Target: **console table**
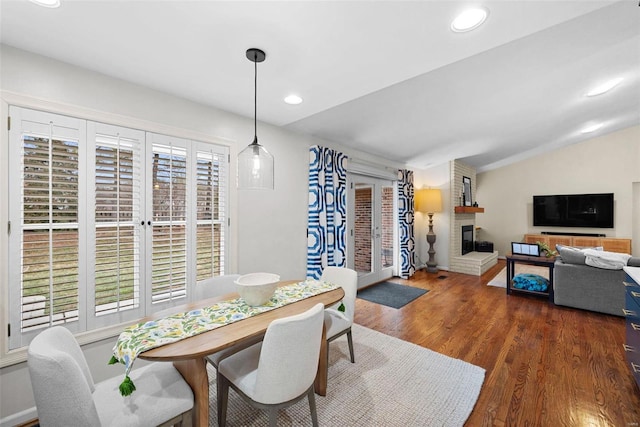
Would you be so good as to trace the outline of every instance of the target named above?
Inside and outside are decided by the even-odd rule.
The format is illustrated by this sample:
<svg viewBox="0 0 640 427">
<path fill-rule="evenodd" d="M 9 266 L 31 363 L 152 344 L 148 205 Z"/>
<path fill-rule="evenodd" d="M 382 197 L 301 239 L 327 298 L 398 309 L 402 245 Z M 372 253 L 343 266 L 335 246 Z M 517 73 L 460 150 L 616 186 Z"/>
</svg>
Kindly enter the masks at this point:
<svg viewBox="0 0 640 427">
<path fill-rule="evenodd" d="M 511 294 L 514 292 L 532 295 L 536 295 L 546 297 L 552 302 L 554 301 L 553 294 L 553 272 L 555 260 L 555 257 L 549 257 L 539 256 L 541 257 L 522 255 L 517 255 L 509 253 L 506 256 L 506 266 L 507 270 L 506 285 L 506 290 L 507 294 Z M 547 267 L 549 270 L 549 286 L 547 292 L 534 291 L 530 290 L 514 288 L 512 286 L 512 281 L 515 275 L 515 264 L 517 263 Z"/>
</svg>

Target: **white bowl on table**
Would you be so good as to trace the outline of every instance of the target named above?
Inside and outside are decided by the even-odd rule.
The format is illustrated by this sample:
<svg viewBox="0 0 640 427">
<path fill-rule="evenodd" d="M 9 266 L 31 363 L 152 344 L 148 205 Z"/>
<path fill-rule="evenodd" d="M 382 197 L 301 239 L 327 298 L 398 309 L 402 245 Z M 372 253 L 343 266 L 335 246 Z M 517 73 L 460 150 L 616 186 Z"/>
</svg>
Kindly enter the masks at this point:
<svg viewBox="0 0 640 427">
<path fill-rule="evenodd" d="M 239 277 L 235 282 L 238 294 L 243 298 L 248 305 L 253 306 L 260 306 L 270 300 L 274 293 L 280 280 L 280 275 L 269 273 L 250 273 Z"/>
</svg>

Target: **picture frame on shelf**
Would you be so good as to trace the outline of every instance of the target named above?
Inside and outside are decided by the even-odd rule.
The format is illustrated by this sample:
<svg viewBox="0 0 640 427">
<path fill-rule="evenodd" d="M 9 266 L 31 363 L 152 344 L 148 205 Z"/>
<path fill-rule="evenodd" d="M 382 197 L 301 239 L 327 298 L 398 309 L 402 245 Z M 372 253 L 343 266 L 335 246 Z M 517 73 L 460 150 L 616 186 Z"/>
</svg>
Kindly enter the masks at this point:
<svg viewBox="0 0 640 427">
<path fill-rule="evenodd" d="M 471 182 L 471 178 L 464 176 L 463 177 L 463 187 L 462 206 L 472 206 Z"/>
</svg>

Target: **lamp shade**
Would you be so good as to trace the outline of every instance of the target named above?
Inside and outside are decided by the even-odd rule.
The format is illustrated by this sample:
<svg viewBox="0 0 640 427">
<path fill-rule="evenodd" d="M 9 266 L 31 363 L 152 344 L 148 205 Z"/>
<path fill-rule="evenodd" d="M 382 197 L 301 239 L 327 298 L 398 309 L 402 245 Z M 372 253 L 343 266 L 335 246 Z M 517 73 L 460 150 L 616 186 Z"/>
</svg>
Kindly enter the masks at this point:
<svg viewBox="0 0 640 427">
<path fill-rule="evenodd" d="M 265 148 L 254 140 L 254 142 L 241 151 L 238 156 L 238 187 L 245 189 L 274 189 L 274 158 Z"/>
<path fill-rule="evenodd" d="M 417 190 L 415 200 L 416 206 L 416 210 L 423 213 L 434 213 L 442 211 L 442 202 L 441 191 L 438 189 L 421 189 Z"/>
</svg>

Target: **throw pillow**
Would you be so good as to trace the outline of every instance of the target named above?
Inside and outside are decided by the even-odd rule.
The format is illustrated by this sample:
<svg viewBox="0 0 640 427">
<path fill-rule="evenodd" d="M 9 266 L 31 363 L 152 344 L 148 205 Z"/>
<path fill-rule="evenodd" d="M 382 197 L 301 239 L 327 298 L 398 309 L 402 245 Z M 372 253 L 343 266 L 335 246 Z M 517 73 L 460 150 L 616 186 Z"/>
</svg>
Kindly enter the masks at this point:
<svg viewBox="0 0 640 427">
<path fill-rule="evenodd" d="M 560 245 L 556 245 L 556 249 L 563 262 L 570 264 L 585 265 L 586 256 L 580 249 L 569 246 Z"/>
<path fill-rule="evenodd" d="M 605 251 L 599 251 L 585 248 L 584 253 L 586 257 L 585 263 L 590 266 L 604 269 L 617 270 L 621 270 L 632 256 L 628 254 Z"/>
<path fill-rule="evenodd" d="M 632 257 L 627 261 L 627 265 L 630 266 L 636 267 L 640 267 L 640 257 Z"/>
<path fill-rule="evenodd" d="M 584 254 L 584 249 L 592 249 L 598 251 L 603 251 L 603 247 L 575 247 L 557 244 L 556 246 L 556 250 L 564 262 L 570 264 L 585 265 L 585 261 L 586 257 Z"/>
<path fill-rule="evenodd" d="M 512 286 L 517 289 L 523 289 L 531 291 L 542 292 L 548 292 L 549 280 L 541 276 L 535 274 L 523 273 L 515 276 L 512 281 Z"/>
</svg>

